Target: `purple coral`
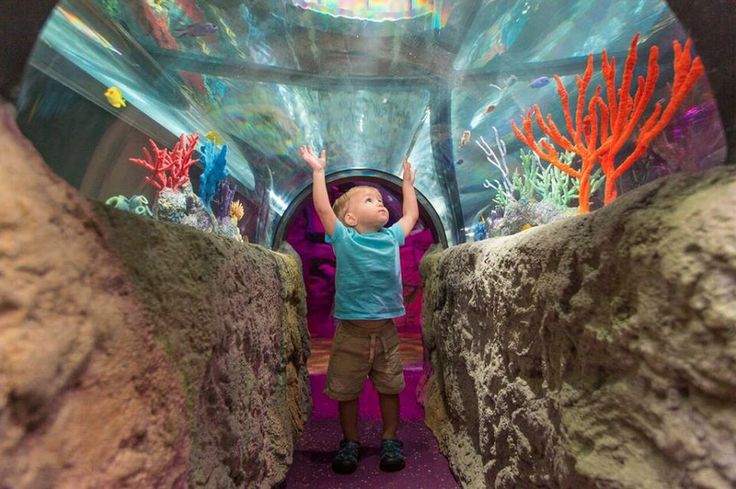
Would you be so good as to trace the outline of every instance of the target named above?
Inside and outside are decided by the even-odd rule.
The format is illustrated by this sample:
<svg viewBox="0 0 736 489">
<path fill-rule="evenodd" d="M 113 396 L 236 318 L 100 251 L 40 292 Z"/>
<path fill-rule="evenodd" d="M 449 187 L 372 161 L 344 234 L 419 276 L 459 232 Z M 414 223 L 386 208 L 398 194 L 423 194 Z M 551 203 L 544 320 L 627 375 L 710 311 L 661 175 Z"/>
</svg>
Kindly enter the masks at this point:
<svg viewBox="0 0 736 489">
<path fill-rule="evenodd" d="M 223 179 L 218 184 L 215 195 L 212 200 L 212 209 L 217 218 L 218 222 L 229 222 L 230 214 L 230 207 L 234 199 L 236 191 L 235 187 L 230 185 L 227 179 Z"/>
</svg>

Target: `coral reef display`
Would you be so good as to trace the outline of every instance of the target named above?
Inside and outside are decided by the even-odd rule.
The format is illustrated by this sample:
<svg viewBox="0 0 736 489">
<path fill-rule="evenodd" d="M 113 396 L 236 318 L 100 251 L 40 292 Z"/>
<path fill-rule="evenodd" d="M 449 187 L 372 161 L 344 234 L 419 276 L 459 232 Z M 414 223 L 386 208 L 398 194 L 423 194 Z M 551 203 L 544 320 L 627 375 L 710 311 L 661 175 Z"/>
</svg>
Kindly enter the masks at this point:
<svg viewBox="0 0 736 489">
<path fill-rule="evenodd" d="M 583 76 L 576 76 L 578 95 L 574 123 L 570 111 L 567 91 L 559 76 L 555 76 L 566 127 L 569 138 L 563 135 L 548 113 L 546 123 L 537 104 L 521 118 L 521 129 L 513 122 L 512 127 L 516 136 L 542 158 L 572 177 L 580 180 L 579 213 L 587 213 L 590 209 L 591 177 L 596 165 L 600 165 L 605 177 L 604 205 L 616 199 L 617 193 L 615 183 L 644 153 L 653 139 L 663 131 L 675 114 L 684 97 L 704 72 L 704 67 L 699 57 L 691 58 L 691 39 L 687 40 L 683 48 L 678 41 L 673 41 L 674 55 L 674 79 L 669 103 L 663 108 L 662 102 L 655 103 L 654 110 L 641 126 L 635 139 L 635 149 L 616 167 L 616 157 L 629 140 L 640 121 L 654 92 L 659 73 L 658 56 L 659 50 L 656 45 L 650 48 L 646 79 L 640 75 L 637 80 L 637 88 L 633 98 L 630 93 L 637 57 L 638 34 L 633 37 L 625 64 L 620 88 L 616 88 L 616 66 L 614 58 L 608 59 L 607 52 L 603 49 L 601 69 L 605 84 L 607 102 L 601 97 L 602 87 L 598 85 L 586 107 L 586 93 L 593 74 L 593 53 L 589 54 L 587 66 Z M 563 149 L 574 153 L 581 158 L 580 167 L 576 169 L 562 161 L 556 148 L 544 139 L 538 145 L 532 131 L 532 112 L 538 125 L 549 138 Z"/>
<path fill-rule="evenodd" d="M 490 182 L 487 178 L 483 185 L 496 191 L 493 201 L 496 205 L 487 219 L 480 216 L 486 230 L 479 229 L 480 223 L 474 226 L 474 237 L 475 241 L 489 237 L 511 235 L 531 227 L 549 223 L 572 214 L 569 205 L 579 198 L 580 182 L 552 165 L 543 165 L 537 153 L 521 150 L 520 155 L 520 168 L 512 170 L 506 159 L 506 147 L 494 125 L 493 129 L 496 141 L 496 150 L 481 137 L 476 143 L 486 155 L 486 159 L 501 172 L 501 178 Z M 595 192 L 603 183 L 602 171 L 598 170 L 592 176 L 591 191 Z M 575 154 L 571 152 L 566 152 L 559 157 L 568 166 L 572 164 Z"/>
<path fill-rule="evenodd" d="M 194 192 L 189 175 L 189 168 L 201 160 L 193 157 L 199 133 L 188 136 L 182 135 L 172 150 L 158 147 L 153 140 L 149 140 L 154 154 L 143 148 L 145 159 L 130 158 L 131 162 L 135 163 L 149 170 L 153 176 L 146 176 L 146 180 L 158 190 L 151 215 L 161 221 L 191 226 L 203 232 L 214 233 L 240 241 L 243 240 L 236 222 L 232 222 L 230 208 L 236 191 L 230 188 L 225 179 L 228 172 L 226 165 L 227 146 L 223 146 L 219 151 L 211 140 L 201 147 L 205 169 L 200 180 L 200 196 Z M 109 205 L 128 211 L 127 206 L 133 205 L 132 209 L 139 208 L 140 199 L 131 204 L 122 195 L 108 199 Z M 215 198 L 218 214 L 213 213 L 209 205 Z M 226 209 L 224 217 L 222 210 Z"/>
</svg>

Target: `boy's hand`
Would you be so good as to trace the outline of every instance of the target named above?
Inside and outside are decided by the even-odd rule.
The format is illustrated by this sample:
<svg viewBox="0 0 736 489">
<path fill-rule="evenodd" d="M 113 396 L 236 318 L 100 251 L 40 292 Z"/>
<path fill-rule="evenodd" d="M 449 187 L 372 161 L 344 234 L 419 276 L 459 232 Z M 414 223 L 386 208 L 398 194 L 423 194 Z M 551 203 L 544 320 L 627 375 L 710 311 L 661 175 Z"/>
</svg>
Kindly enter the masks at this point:
<svg viewBox="0 0 736 489">
<path fill-rule="evenodd" d="M 406 157 L 403 162 L 403 174 L 402 179 L 413 186 L 415 181 L 416 169 L 412 169 L 410 161 Z"/>
<path fill-rule="evenodd" d="M 417 221 L 419 216 L 419 212 L 417 200 L 415 192 L 414 185 L 416 170 L 413 170 L 409 160 L 406 157 L 403 162 L 403 179 L 402 186 L 403 212 L 402 216 L 398 221 L 405 236 L 409 236 Z"/>
<path fill-rule="evenodd" d="M 313 171 L 324 171 L 326 164 L 326 151 L 322 150 L 318 158 L 311 148 L 307 146 L 301 146 L 299 149 L 302 159 L 311 167 Z"/>
</svg>

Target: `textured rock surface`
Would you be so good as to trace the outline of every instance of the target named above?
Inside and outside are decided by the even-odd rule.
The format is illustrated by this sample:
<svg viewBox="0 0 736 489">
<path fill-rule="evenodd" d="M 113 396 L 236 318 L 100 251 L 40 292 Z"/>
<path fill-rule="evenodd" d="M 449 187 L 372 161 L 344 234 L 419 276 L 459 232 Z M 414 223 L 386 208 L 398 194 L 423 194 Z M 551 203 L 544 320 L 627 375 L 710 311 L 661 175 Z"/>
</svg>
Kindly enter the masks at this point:
<svg viewBox="0 0 736 489">
<path fill-rule="evenodd" d="M 425 341 L 434 371 L 426 387 L 427 419 L 465 487 L 525 488 L 534 487 L 609 488 L 736 488 L 736 204 L 736 168 L 720 168 L 701 176 L 677 176 L 660 180 L 629 193 L 601 211 L 536 228 L 515 236 L 459 246 L 426 257 L 421 266 L 425 282 Z"/>
<path fill-rule="evenodd" d="M 276 253 L 256 245 L 246 245 L 189 228 L 142 218 L 101 206 L 98 213 L 109 225 L 113 245 L 129 268 L 138 293 L 155 325 L 156 335 L 183 376 L 192 424 L 191 487 L 270 487 L 284 478 L 292 459 L 293 448 L 311 409 L 311 400 L 306 362 L 308 351 L 304 290 L 298 261 L 286 254 Z"/>
<path fill-rule="evenodd" d="M 8 127 L 9 118 L 0 127 L 0 486 L 16 488 L 143 487 L 185 487 L 190 455 L 190 441 L 186 418 L 180 414 L 185 407 L 184 393 L 174 366 L 154 339 L 154 331 L 135 296 L 123 265 L 112 256 L 100 225 L 87 202 L 54 176 L 27 142 L 16 137 Z"/>
<path fill-rule="evenodd" d="M 306 362 L 308 351 L 304 293 L 298 261 L 288 255 L 99 206 L 91 206 L 45 167 L 31 147 L 19 145 L 4 128 L 0 128 L 0 273 L 0 482 L 11 487 L 211 487 L 271 487 L 285 477 L 295 444 L 311 408 Z"/>
</svg>

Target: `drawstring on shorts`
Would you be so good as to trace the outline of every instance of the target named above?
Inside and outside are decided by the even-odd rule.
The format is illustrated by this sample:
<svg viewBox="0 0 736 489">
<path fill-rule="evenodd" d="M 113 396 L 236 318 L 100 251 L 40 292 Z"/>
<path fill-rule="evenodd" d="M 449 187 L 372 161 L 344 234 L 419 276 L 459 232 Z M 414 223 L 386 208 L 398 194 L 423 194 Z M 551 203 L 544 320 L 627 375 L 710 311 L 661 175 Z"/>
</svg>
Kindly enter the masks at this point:
<svg viewBox="0 0 736 489">
<path fill-rule="evenodd" d="M 372 365 L 375 356 L 376 350 L 376 338 L 379 338 L 383 349 L 384 353 L 387 353 L 387 349 L 384 337 L 378 333 L 370 334 L 370 343 L 368 363 Z"/>
</svg>

